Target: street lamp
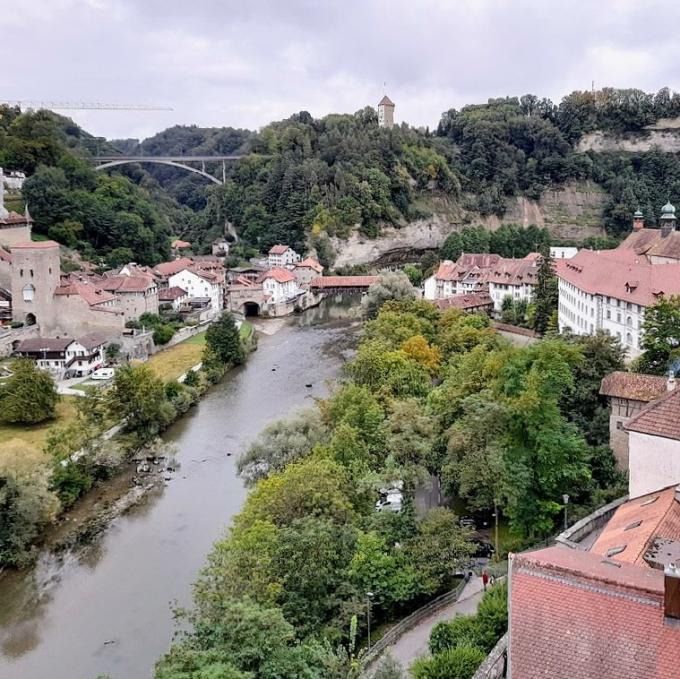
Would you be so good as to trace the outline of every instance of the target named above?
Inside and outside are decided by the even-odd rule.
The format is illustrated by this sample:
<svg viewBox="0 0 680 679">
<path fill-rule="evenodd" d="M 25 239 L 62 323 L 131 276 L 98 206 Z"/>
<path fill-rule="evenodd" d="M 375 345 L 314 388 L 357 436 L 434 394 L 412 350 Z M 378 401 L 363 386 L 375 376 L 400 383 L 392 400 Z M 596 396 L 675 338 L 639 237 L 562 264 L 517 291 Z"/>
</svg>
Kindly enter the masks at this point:
<svg viewBox="0 0 680 679">
<path fill-rule="evenodd" d="M 366 592 L 367 606 L 367 625 L 368 647 L 368 652 L 370 652 L 371 646 L 371 629 L 370 624 L 371 604 L 371 600 L 374 595 L 373 592 Z"/>
<path fill-rule="evenodd" d="M 499 527 L 498 504 L 498 500 L 494 497 L 494 505 L 495 527 L 495 549 L 494 560 L 497 561 L 500 559 L 499 544 Z"/>
<path fill-rule="evenodd" d="M 568 506 L 569 499 L 569 495 L 565 493 L 562 497 L 564 506 L 564 530 L 566 531 L 568 527 L 567 504 Z"/>
</svg>

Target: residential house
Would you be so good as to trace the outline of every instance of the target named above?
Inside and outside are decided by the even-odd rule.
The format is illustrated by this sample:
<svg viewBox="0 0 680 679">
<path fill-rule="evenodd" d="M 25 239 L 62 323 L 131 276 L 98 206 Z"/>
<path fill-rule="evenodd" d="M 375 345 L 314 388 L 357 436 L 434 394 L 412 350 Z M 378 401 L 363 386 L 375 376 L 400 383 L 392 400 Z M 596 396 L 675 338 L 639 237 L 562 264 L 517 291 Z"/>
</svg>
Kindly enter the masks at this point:
<svg viewBox="0 0 680 679">
<path fill-rule="evenodd" d="M 467 294 L 457 294 L 451 297 L 435 300 L 434 303 L 440 310 L 445 310 L 451 308 L 456 308 L 469 313 L 480 312 L 490 314 L 494 308 L 494 302 L 488 292 L 476 292 Z"/>
<path fill-rule="evenodd" d="M 312 258 L 308 257 L 294 265 L 293 273 L 299 286 L 308 287 L 312 280 L 323 275 L 324 267 L 319 262 Z"/>
<path fill-rule="evenodd" d="M 293 249 L 286 245 L 279 244 L 274 246 L 269 250 L 268 257 L 268 263 L 271 268 L 280 268 L 291 267 L 302 258 Z"/>
<path fill-rule="evenodd" d="M 262 274 L 258 282 L 262 284 L 265 300 L 274 305 L 291 300 L 302 293 L 297 284 L 295 276 L 289 271 L 283 268 L 273 268 Z"/>
<path fill-rule="evenodd" d="M 552 246 L 550 248 L 550 255 L 554 260 L 561 259 L 570 259 L 575 256 L 578 252 L 578 247 Z"/>
<path fill-rule="evenodd" d="M 226 258 L 229 254 L 230 246 L 228 242 L 224 237 L 220 237 L 213 241 L 211 247 L 212 255 L 222 258 Z"/>
<path fill-rule="evenodd" d="M 528 303 L 532 300 L 534 290 L 538 281 L 538 269 L 542 259 L 539 253 L 531 253 L 522 259 L 501 259 L 491 270 L 488 275 L 488 291 L 494 302 L 494 311 L 500 312 L 505 298 L 509 297 L 515 302 L 524 301 Z"/>
<path fill-rule="evenodd" d="M 23 340 L 18 344 L 14 352 L 17 356 L 33 359 L 39 368 L 49 371 L 59 378 L 68 377 L 85 376 L 105 364 L 105 348 L 108 342 L 107 334 L 93 332 L 75 339 L 71 338 L 31 338 Z"/>
<path fill-rule="evenodd" d="M 191 243 L 180 239 L 174 239 L 171 244 L 171 254 L 175 257 L 180 257 L 183 252 L 190 251 L 191 247 Z"/>
<path fill-rule="evenodd" d="M 616 371 L 604 377 L 602 381 L 599 393 L 607 397 L 610 406 L 609 429 L 609 444 L 621 469 L 627 472 L 629 465 L 629 435 L 625 428 L 626 424 L 650 402 L 666 394 L 670 386 L 674 387 L 675 378 L 671 380 L 664 377 L 621 371 Z"/>
<path fill-rule="evenodd" d="M 184 304 L 188 303 L 189 295 L 183 288 L 176 286 L 161 289 L 158 294 L 159 308 L 161 310 L 171 310 L 177 312 Z"/>
<path fill-rule="evenodd" d="M 488 286 L 488 278 L 492 270 L 502 259 L 499 255 L 491 254 L 462 254 L 455 263 L 450 260 L 445 260 L 441 262 L 436 273 L 424 280 L 424 298 L 430 300 L 441 299 L 460 294 L 484 291 Z"/>
<path fill-rule="evenodd" d="M 106 277 L 94 284 L 98 288 L 111 293 L 118 299 L 120 306 L 124 313 L 126 321 L 135 320 L 145 313 L 157 314 L 159 307 L 158 287 L 154 279 L 147 275 L 118 275 Z"/>
<path fill-rule="evenodd" d="M 217 315 L 224 307 L 224 277 L 193 265 L 192 265 L 185 267 L 168 277 L 168 287 L 178 287 L 186 291 L 190 299 L 195 298 L 209 298 L 211 312 Z"/>
</svg>

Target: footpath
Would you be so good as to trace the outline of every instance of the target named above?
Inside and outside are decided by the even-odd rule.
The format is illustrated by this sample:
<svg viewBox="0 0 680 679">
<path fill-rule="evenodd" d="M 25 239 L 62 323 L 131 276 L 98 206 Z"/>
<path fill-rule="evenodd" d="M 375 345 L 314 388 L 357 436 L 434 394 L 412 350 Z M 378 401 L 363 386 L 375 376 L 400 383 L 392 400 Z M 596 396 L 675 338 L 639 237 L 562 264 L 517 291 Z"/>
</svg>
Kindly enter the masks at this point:
<svg viewBox="0 0 680 679">
<path fill-rule="evenodd" d="M 475 576 L 463 589 L 459 598 L 453 603 L 437 611 L 404 634 L 392 645 L 386 648 L 381 657 L 390 656 L 401 665 L 406 672 L 412 663 L 419 657 L 428 653 L 428 643 L 431 631 L 437 623 L 448 620 L 460 614 L 474 614 L 483 594 L 483 585 L 481 577 Z M 373 663 L 373 670 L 379 665 L 380 659 Z"/>
</svg>

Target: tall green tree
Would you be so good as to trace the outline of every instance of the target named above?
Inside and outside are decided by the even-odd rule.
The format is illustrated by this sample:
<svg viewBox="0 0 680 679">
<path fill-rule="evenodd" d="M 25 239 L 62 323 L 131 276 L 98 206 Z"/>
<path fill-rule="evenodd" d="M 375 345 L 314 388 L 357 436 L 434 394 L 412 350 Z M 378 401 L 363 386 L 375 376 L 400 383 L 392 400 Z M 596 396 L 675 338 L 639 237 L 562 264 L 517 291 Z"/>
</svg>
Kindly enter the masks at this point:
<svg viewBox="0 0 680 679">
<path fill-rule="evenodd" d="M 222 364 L 240 365 L 245 360 L 245 353 L 240 338 L 239 332 L 232 314 L 225 311 L 216 322 L 211 324 L 206 332 L 206 350 L 204 360 L 214 357 Z"/>
<path fill-rule="evenodd" d="M 533 297 L 534 311 L 534 328 L 539 334 L 543 335 L 548 330 L 551 317 L 557 309 L 558 301 L 558 280 L 554 270 L 554 262 L 548 252 L 542 256 L 537 273 L 537 284 L 535 288 Z"/>
<path fill-rule="evenodd" d="M 664 374 L 670 369 L 677 371 L 676 363 L 680 357 L 680 296 L 672 296 L 668 298 L 662 298 L 654 305 L 646 309 L 643 327 L 642 348 L 644 353 L 635 361 L 635 369 L 639 372 L 660 375 Z"/>
<path fill-rule="evenodd" d="M 56 405 L 59 399 L 53 379 L 48 373 L 37 368 L 33 361 L 26 359 L 19 359 L 12 362 L 11 369 L 12 375 L 0 384 L 0 421 L 21 424 L 35 424 L 54 417 Z"/>
</svg>

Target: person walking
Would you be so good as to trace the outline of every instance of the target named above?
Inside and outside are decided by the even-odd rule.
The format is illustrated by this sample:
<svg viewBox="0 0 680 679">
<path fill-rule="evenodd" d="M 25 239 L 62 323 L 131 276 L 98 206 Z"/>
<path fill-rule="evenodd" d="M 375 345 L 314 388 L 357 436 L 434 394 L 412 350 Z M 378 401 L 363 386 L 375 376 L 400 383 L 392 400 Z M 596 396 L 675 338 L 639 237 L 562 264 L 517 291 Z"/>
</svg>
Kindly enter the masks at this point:
<svg viewBox="0 0 680 679">
<path fill-rule="evenodd" d="M 482 575 L 482 579 L 484 590 L 485 591 L 486 591 L 488 583 L 489 583 L 489 576 L 486 570 L 484 570 Z"/>
</svg>

